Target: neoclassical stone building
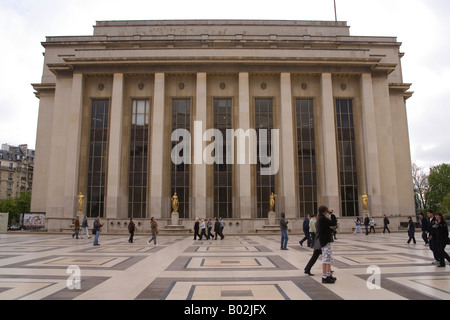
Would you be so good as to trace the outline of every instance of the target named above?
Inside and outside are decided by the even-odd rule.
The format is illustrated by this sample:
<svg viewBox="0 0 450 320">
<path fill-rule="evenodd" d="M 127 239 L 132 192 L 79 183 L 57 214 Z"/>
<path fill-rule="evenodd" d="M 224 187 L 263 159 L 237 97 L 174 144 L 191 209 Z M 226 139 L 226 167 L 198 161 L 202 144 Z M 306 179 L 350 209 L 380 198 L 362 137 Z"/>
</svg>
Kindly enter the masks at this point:
<svg viewBox="0 0 450 320">
<path fill-rule="evenodd" d="M 302 218 L 323 203 L 334 209 L 340 218 L 342 229 L 351 230 L 355 216 L 363 216 L 361 195 L 368 194 L 368 210 L 380 225 L 382 214 L 389 215 L 394 230 L 399 220 L 414 214 L 414 205 L 409 141 L 405 102 L 412 94 L 402 78 L 400 43 L 393 37 L 351 36 L 346 22 L 313 21 L 195 20 L 162 21 L 97 21 L 93 36 L 59 36 L 46 38 L 42 82 L 33 86 L 40 100 L 32 204 L 32 212 L 46 212 L 49 231 L 68 228 L 78 209 L 77 193 L 85 194 L 82 213 L 90 217 L 102 216 L 107 232 L 126 231 L 125 222 L 132 216 L 146 229 L 150 216 L 157 218 L 162 228 L 171 224 L 171 197 L 176 192 L 179 199 L 179 223 L 191 229 L 194 217 L 225 217 L 228 232 L 244 233 L 268 226 L 269 197 L 272 192 L 277 195 L 275 209 L 277 218 L 284 211 L 294 231 L 300 231 Z M 269 167 L 275 169 L 270 175 L 262 172 Z"/>
</svg>

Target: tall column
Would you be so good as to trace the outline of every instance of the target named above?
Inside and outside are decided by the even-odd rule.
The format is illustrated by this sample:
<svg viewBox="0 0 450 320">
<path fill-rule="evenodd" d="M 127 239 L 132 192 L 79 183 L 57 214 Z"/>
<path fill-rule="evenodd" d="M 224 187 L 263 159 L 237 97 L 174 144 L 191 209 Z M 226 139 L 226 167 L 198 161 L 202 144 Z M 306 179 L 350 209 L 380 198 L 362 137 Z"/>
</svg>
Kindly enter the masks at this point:
<svg viewBox="0 0 450 320">
<path fill-rule="evenodd" d="M 207 73 L 197 73 L 196 101 L 196 105 L 194 119 L 197 123 L 201 123 L 201 126 L 194 126 L 194 133 L 191 138 L 193 142 L 194 160 L 192 167 L 192 207 L 193 213 L 192 217 L 207 217 L 207 165 L 203 159 L 203 151 L 206 144 L 203 140 L 203 133 L 207 128 Z"/>
<path fill-rule="evenodd" d="M 281 123 L 280 127 L 281 143 L 281 153 L 282 157 L 279 157 L 281 164 L 281 193 L 280 197 L 284 205 L 284 209 L 287 218 L 293 218 L 298 217 L 298 207 L 296 193 L 296 181 L 297 175 L 295 171 L 295 157 L 294 150 L 296 150 L 294 143 L 294 126 L 293 122 L 294 118 L 291 89 L 291 77 L 290 73 L 281 73 L 280 81 L 281 89 Z"/>
<path fill-rule="evenodd" d="M 330 73 L 322 73 L 321 80 L 322 120 L 321 126 L 322 132 L 322 157 L 323 177 L 321 189 L 322 191 L 322 200 L 328 207 L 333 209 L 336 215 L 340 216 L 339 186 L 338 179 L 338 161 L 336 145 L 336 130 L 334 106 L 333 99 L 332 78 Z"/>
<path fill-rule="evenodd" d="M 150 204 L 147 209 L 147 217 L 149 218 L 153 216 L 160 219 L 165 208 L 163 201 L 164 201 L 164 178 L 165 174 L 164 167 L 164 130 L 165 108 L 165 73 L 155 73 L 154 88 L 153 108 L 151 128 L 151 137 L 152 139 L 150 145 L 151 150 L 150 155 L 151 160 L 150 163 Z M 170 163 L 168 165 L 170 168 Z"/>
<path fill-rule="evenodd" d="M 123 128 L 123 94 L 124 76 L 122 73 L 114 74 L 111 104 L 110 129 L 109 138 L 109 149 L 107 177 L 106 202 L 106 218 L 118 218 L 123 210 L 121 210 L 124 200 L 124 195 L 121 189 L 122 185 L 121 176 L 122 165 L 121 161 Z"/>
<path fill-rule="evenodd" d="M 251 189 L 252 184 L 250 159 L 250 155 L 246 160 L 244 164 L 235 164 L 237 181 L 235 185 L 237 189 L 240 218 L 252 218 L 255 209 L 253 205 Z M 249 73 L 239 73 L 239 105 L 238 124 L 238 128 L 247 131 L 250 127 L 250 104 L 249 81 Z M 249 139 L 248 146 L 250 146 L 250 137 Z"/>
<path fill-rule="evenodd" d="M 81 141 L 82 119 L 83 95 L 83 74 L 79 73 L 74 73 L 73 76 L 72 89 L 70 101 L 68 131 L 70 134 L 67 141 L 67 150 L 71 150 L 71 152 L 74 156 L 67 157 L 66 161 L 65 184 L 64 197 L 65 205 L 64 212 L 72 212 L 72 216 L 75 216 L 78 209 L 78 202 L 76 199 L 76 195 L 83 190 L 78 190 L 78 186 L 80 161 L 80 149 Z"/>
<path fill-rule="evenodd" d="M 378 145 L 375 121 L 375 112 L 374 99 L 371 74 L 367 73 L 362 73 L 361 78 L 362 116 L 363 143 L 364 153 L 364 169 L 366 180 L 366 187 L 363 191 L 369 196 L 369 209 L 371 215 L 381 215 L 381 190 L 379 166 L 378 155 Z"/>
</svg>

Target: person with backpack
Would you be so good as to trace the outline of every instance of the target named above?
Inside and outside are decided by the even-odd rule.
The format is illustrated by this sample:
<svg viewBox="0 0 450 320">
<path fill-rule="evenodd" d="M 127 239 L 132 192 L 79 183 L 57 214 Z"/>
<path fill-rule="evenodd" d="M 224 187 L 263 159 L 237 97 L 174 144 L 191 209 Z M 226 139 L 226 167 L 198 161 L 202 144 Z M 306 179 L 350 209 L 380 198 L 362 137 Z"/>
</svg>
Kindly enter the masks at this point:
<svg viewBox="0 0 450 320">
<path fill-rule="evenodd" d="M 93 244 L 94 246 L 101 245 L 98 242 L 99 237 L 101 228 L 104 224 L 100 223 L 100 217 L 97 217 L 94 222 L 93 229 L 93 234 L 95 234 L 94 242 Z"/>
</svg>

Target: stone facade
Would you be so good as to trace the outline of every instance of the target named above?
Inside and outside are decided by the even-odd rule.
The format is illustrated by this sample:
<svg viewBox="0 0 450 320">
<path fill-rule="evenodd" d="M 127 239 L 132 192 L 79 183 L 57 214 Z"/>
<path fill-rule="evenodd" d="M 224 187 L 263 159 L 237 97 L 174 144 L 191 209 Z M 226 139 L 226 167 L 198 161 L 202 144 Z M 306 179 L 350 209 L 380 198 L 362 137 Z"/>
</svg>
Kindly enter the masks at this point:
<svg viewBox="0 0 450 320">
<path fill-rule="evenodd" d="M 145 229 L 149 229 L 149 218 L 154 216 L 163 228 L 171 223 L 171 198 L 174 190 L 184 192 L 180 224 L 190 229 L 194 218 L 212 218 L 225 211 L 228 232 L 241 233 L 254 232 L 268 224 L 265 212 L 267 189 L 277 194 L 275 211 L 277 216 L 284 210 L 293 231 L 300 231 L 303 217 L 323 203 L 331 207 L 340 218 L 342 230 L 351 230 L 355 216 L 363 216 L 361 196 L 365 191 L 369 199 L 369 211 L 381 225 L 381 215 L 386 214 L 395 223 L 414 213 L 414 205 L 409 142 L 405 102 L 412 94 L 402 79 L 400 43 L 395 38 L 351 36 L 346 22 L 208 20 L 176 21 L 97 21 L 93 36 L 49 37 L 43 43 L 45 54 L 42 82 L 33 86 L 40 101 L 32 202 L 32 212 L 47 212 L 48 230 L 60 230 L 68 227 L 78 211 L 77 193 L 81 192 L 87 196 L 82 213 L 93 217 L 101 214 L 108 232 L 122 232 L 131 212 L 140 212 L 135 218 Z M 267 187 L 259 173 L 259 164 L 245 163 L 237 164 L 236 153 L 232 169 L 195 161 L 178 169 L 170 157 L 174 145 L 171 135 L 179 121 L 189 128 L 193 141 L 203 134 L 203 142 L 191 146 L 192 158 L 211 144 L 204 134 L 205 130 L 216 127 L 222 104 L 229 106 L 227 128 L 247 130 L 268 125 L 279 132 L 279 169 Z M 229 173 L 226 192 L 220 189 L 221 170 Z M 101 129 L 91 120 L 106 107 Z M 183 188 L 173 187 L 182 172 L 186 173 Z M 299 188 L 306 175 L 304 161 L 308 161 L 308 187 Z M 299 114 L 310 109 L 310 119 L 305 122 Z M 178 118 L 182 104 L 187 104 L 188 113 Z M 143 164 L 139 168 L 140 179 L 135 164 L 138 158 Z M 196 122 L 202 124 L 201 131 L 194 131 Z M 306 131 L 310 140 L 300 142 Z M 101 162 L 96 170 L 96 158 Z M 219 204 L 222 195 L 227 199 Z"/>
</svg>

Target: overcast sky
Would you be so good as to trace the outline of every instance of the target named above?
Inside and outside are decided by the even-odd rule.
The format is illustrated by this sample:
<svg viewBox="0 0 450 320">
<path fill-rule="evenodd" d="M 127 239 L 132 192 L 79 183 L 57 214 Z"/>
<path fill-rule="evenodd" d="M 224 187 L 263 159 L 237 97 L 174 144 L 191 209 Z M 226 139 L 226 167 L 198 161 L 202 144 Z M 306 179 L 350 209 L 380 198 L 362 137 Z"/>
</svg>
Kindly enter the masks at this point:
<svg viewBox="0 0 450 320">
<path fill-rule="evenodd" d="M 192 0 L 188 1 L 134 0 L 119 1 L 113 0 L 74 0 L 70 1 L 52 0 L 0 0 L 0 36 L 2 47 L 0 54 L 0 143 L 8 143 L 13 145 L 28 144 L 30 148 L 35 148 L 36 132 L 39 101 L 34 95 L 31 83 L 41 83 L 44 49 L 41 45 L 46 36 L 91 35 L 96 21 L 107 20 L 205 19 L 262 19 L 285 20 L 334 20 L 334 0 L 238 0 L 216 1 Z M 450 0 L 336 0 L 338 21 L 347 21 L 352 36 L 395 36 L 402 44 L 401 51 L 405 53 L 402 62 L 404 83 L 412 83 L 413 97 L 407 100 L 407 110 L 412 162 L 426 168 L 443 163 L 450 163 L 450 107 L 444 95 L 450 93 Z"/>
</svg>

